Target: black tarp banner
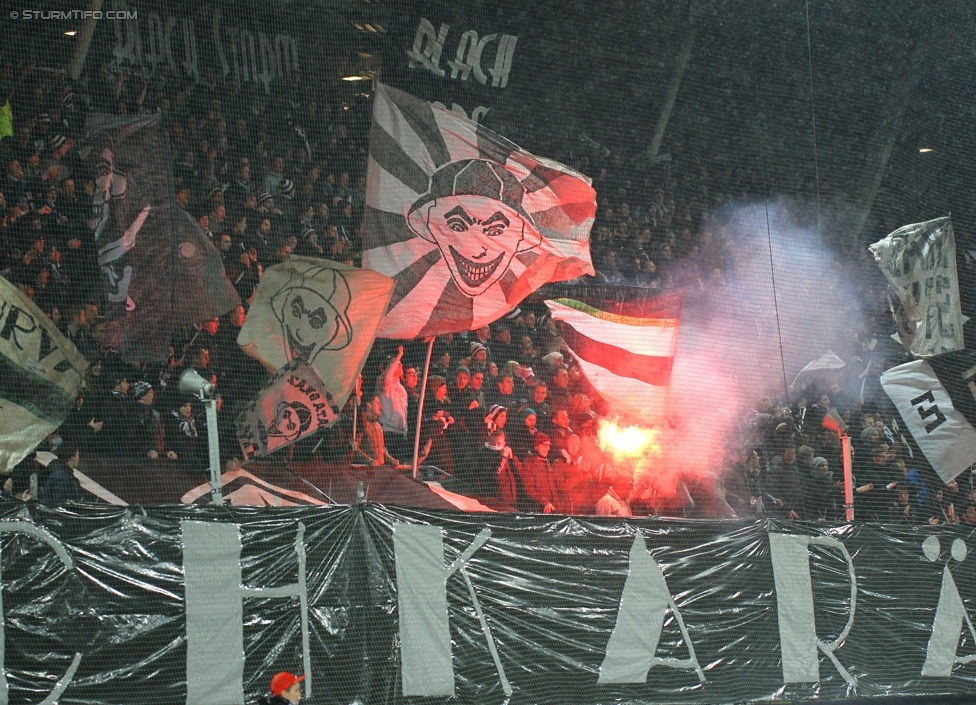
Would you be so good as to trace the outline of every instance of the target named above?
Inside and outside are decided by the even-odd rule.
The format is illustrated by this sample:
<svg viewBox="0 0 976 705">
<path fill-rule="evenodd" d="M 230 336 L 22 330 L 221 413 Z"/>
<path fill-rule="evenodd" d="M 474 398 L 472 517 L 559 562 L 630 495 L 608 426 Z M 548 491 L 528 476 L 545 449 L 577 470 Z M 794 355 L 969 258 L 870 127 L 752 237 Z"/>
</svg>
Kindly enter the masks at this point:
<svg viewBox="0 0 976 705">
<path fill-rule="evenodd" d="M 966 694 L 976 691 L 976 639 L 971 620 L 976 584 L 967 546 L 976 540 L 973 530 L 890 526 L 677 521 L 428 512 L 371 504 L 347 507 L 260 509 L 219 507 L 46 509 L 40 506 L 9 502 L 0 513 L 1 691 L 9 703 L 254 703 L 277 671 L 305 672 L 306 702 L 345 703 L 457 701 L 475 703 L 725 703 L 778 698 L 794 700 L 883 695 Z"/>
</svg>

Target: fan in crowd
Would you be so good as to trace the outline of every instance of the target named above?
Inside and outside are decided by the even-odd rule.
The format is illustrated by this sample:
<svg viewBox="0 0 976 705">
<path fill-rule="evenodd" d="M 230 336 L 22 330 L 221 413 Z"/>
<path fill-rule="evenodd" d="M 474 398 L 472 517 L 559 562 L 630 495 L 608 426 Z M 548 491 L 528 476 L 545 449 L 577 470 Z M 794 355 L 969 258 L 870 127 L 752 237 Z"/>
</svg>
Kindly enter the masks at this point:
<svg viewBox="0 0 976 705">
<path fill-rule="evenodd" d="M 62 74 L 16 71 L 7 63 L 0 74 L 17 78 L 4 84 L 11 116 L 0 132 L 0 273 L 36 303 L 92 363 L 86 385 L 60 431 L 63 443 L 92 455 L 125 455 L 189 470 L 207 467 L 206 439 L 196 399 L 181 398 L 173 391 L 180 372 L 191 365 L 216 385 L 220 396 L 222 462 L 240 461 L 231 421 L 269 377 L 235 342 L 266 267 L 295 254 L 361 264 L 369 118 L 368 103 L 342 104 L 297 78 L 278 81 L 274 95 L 227 80 L 204 89 L 176 81 L 142 81 L 121 71 L 116 80 L 71 80 Z M 766 515 L 830 522 L 843 517 L 842 463 L 836 437 L 815 422 L 834 408 L 854 431 L 855 510 L 861 518 L 939 525 L 975 516 L 972 472 L 938 492 L 928 487 L 876 402 L 877 379 L 887 360 L 866 364 L 888 332 L 884 290 L 868 252 L 856 243 L 834 242 L 848 257 L 820 285 L 829 288 L 842 279 L 861 282 L 852 320 L 865 321 L 849 331 L 848 349 L 837 352 L 862 366 L 813 378 L 790 398 L 764 399 L 750 428 L 728 441 L 725 466 L 714 480 L 684 478 L 681 498 L 664 498 L 629 467 L 600 456 L 594 439 L 600 423 L 613 411 L 591 386 L 542 305 L 528 302 L 490 326 L 438 338 L 423 411 L 420 456 L 447 476 L 457 491 L 480 497 L 500 508 L 626 515 L 634 512 L 696 516 Z M 167 361 L 126 365 L 108 344 L 93 229 L 99 176 L 80 160 L 81 127 L 91 111 L 130 115 L 159 112 L 173 150 L 176 203 L 190 213 L 221 254 L 226 274 L 241 298 L 243 307 L 176 337 Z M 556 145 L 551 156 L 592 177 L 599 204 L 590 243 L 597 274 L 571 283 L 583 292 L 592 285 L 684 290 L 692 298 L 736 270 L 738 251 L 727 226 L 712 215 L 733 201 L 760 195 L 761 178 L 752 168 L 729 169 L 718 155 L 674 141 L 668 178 L 650 166 L 643 152 L 590 152 L 574 144 Z M 336 430 L 317 451 L 324 460 L 396 464 L 411 459 L 423 378 L 423 341 L 380 341 L 366 363 L 362 422 L 351 444 Z M 876 233 L 891 231 L 902 214 L 888 213 L 870 223 Z M 3 485 L 7 493 L 23 496 L 23 474 L 15 474 Z M 805 183 L 789 193 L 814 211 Z"/>
</svg>

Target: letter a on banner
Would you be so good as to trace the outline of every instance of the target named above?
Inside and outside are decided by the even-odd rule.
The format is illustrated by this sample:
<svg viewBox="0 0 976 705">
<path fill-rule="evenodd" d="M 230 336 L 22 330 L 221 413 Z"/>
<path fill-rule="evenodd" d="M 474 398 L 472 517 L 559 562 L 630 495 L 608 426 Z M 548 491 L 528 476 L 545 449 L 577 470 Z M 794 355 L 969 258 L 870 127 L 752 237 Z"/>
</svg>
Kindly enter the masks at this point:
<svg viewBox="0 0 976 705">
<path fill-rule="evenodd" d="M 856 685 L 856 678 L 848 672 L 833 653 L 846 639 L 853 624 L 856 607 L 857 584 L 851 557 L 845 546 L 835 538 L 771 533 L 769 536 L 776 594 L 784 683 L 820 682 L 818 648 L 831 661 L 839 673 L 850 686 Z M 828 643 L 819 639 L 816 632 L 812 585 L 809 563 L 809 545 L 829 546 L 840 550 L 846 560 L 851 584 L 851 605 L 848 621 L 836 640 Z"/>
<path fill-rule="evenodd" d="M 642 532 L 637 530 L 630 552 L 629 573 L 623 589 L 616 625 L 608 643 L 606 653 L 600 669 L 599 683 L 646 683 L 650 668 L 657 665 L 678 669 L 693 669 L 701 682 L 705 682 L 704 674 L 695 654 L 694 647 L 679 610 L 670 593 L 661 567 L 648 552 Z M 667 611 L 670 607 L 689 652 L 689 659 L 661 658 L 655 656 Z"/>
</svg>

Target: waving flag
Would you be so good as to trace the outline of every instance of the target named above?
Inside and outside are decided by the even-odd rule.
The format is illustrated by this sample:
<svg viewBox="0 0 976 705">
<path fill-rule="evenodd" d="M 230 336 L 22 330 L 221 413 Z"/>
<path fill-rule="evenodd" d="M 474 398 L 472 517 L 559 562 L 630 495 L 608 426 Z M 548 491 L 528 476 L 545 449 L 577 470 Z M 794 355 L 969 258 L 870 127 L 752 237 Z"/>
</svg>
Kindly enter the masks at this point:
<svg viewBox="0 0 976 705">
<path fill-rule="evenodd" d="M 650 422 L 658 421 L 667 414 L 666 401 L 677 344 L 682 302 L 682 294 L 669 294 L 649 300 L 595 307 L 573 299 L 546 300 L 552 318 L 560 322 L 559 331 L 590 383 L 615 409 Z"/>
<path fill-rule="evenodd" d="M 64 337 L 55 325 L 32 301 L 4 278 L 0 277 L 0 474 L 7 475 L 35 446 L 60 425 L 74 406 L 77 391 L 81 387 L 88 363 L 71 341 Z"/>
<path fill-rule="evenodd" d="M 942 480 L 948 482 L 976 463 L 976 400 L 972 391 L 976 380 L 976 351 L 961 350 L 911 362 L 887 370 L 880 377 L 882 388 L 895 407 L 914 444 Z"/>
<path fill-rule="evenodd" d="M 372 271 L 359 269 L 328 260 L 293 256 L 265 271 L 237 341 L 246 353 L 258 360 L 274 373 L 293 360 L 302 360 L 313 368 L 340 409 L 351 392 L 371 349 L 393 287 L 392 279 Z"/>
<path fill-rule="evenodd" d="M 291 444 L 335 423 L 338 419 L 338 411 L 333 405 L 332 399 L 315 370 L 303 360 L 296 359 L 283 366 L 265 387 L 239 415 L 236 421 L 237 434 L 245 460 L 260 457 Z"/>
<path fill-rule="evenodd" d="M 380 337 L 407 338 L 470 330 L 494 321 L 543 284 L 594 273 L 589 251 L 589 235 L 595 213 L 595 193 L 588 178 L 558 163 L 529 154 L 483 126 L 397 90 L 379 84 L 374 96 L 366 201 L 364 266 L 395 278 L 396 284 L 388 313 L 379 330 Z"/>
<path fill-rule="evenodd" d="M 900 341 L 917 359 L 964 349 L 963 328 L 953 226 L 948 216 L 928 221 L 903 226 L 869 247 L 889 283 L 889 298 Z"/>
<path fill-rule="evenodd" d="M 159 115 L 126 119 L 95 114 L 89 119 L 88 134 L 78 153 L 95 174 L 94 209 L 94 233 L 109 341 L 127 361 L 166 360 L 174 329 L 212 319 L 240 305 L 240 299 L 224 273 L 221 256 L 194 221 L 175 201 L 166 136 Z"/>
</svg>

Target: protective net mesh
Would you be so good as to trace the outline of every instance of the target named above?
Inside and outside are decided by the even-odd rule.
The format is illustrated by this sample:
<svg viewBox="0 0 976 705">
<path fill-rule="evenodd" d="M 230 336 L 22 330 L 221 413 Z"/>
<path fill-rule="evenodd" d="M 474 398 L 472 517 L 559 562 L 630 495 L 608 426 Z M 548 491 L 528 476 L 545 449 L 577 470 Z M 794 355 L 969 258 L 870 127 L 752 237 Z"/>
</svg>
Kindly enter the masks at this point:
<svg viewBox="0 0 976 705">
<path fill-rule="evenodd" d="M 878 521 L 894 530 L 976 523 L 976 397 L 965 339 L 976 306 L 970 70 L 975 18 L 968 4 L 954 1 L 923 12 L 913 3 L 698 2 L 390 2 L 379 0 L 279 3 L 92 2 L 75 10 L 44 2 L 6 12 L 0 62 L 0 268 L 0 454 L 6 498 L 51 507 L 78 502 L 117 505 L 352 505 L 360 498 L 402 507 L 553 514 L 819 522 Z M 833 607 L 817 617 L 840 635 L 849 602 L 846 583 L 821 565 L 815 581 Z M 893 677 L 875 692 L 912 692 L 906 680 Z M 676 687 L 647 698 L 696 700 Z M 683 626 L 668 637 L 671 651 L 690 639 Z M 844 676 L 832 694 L 858 692 Z"/>
</svg>

